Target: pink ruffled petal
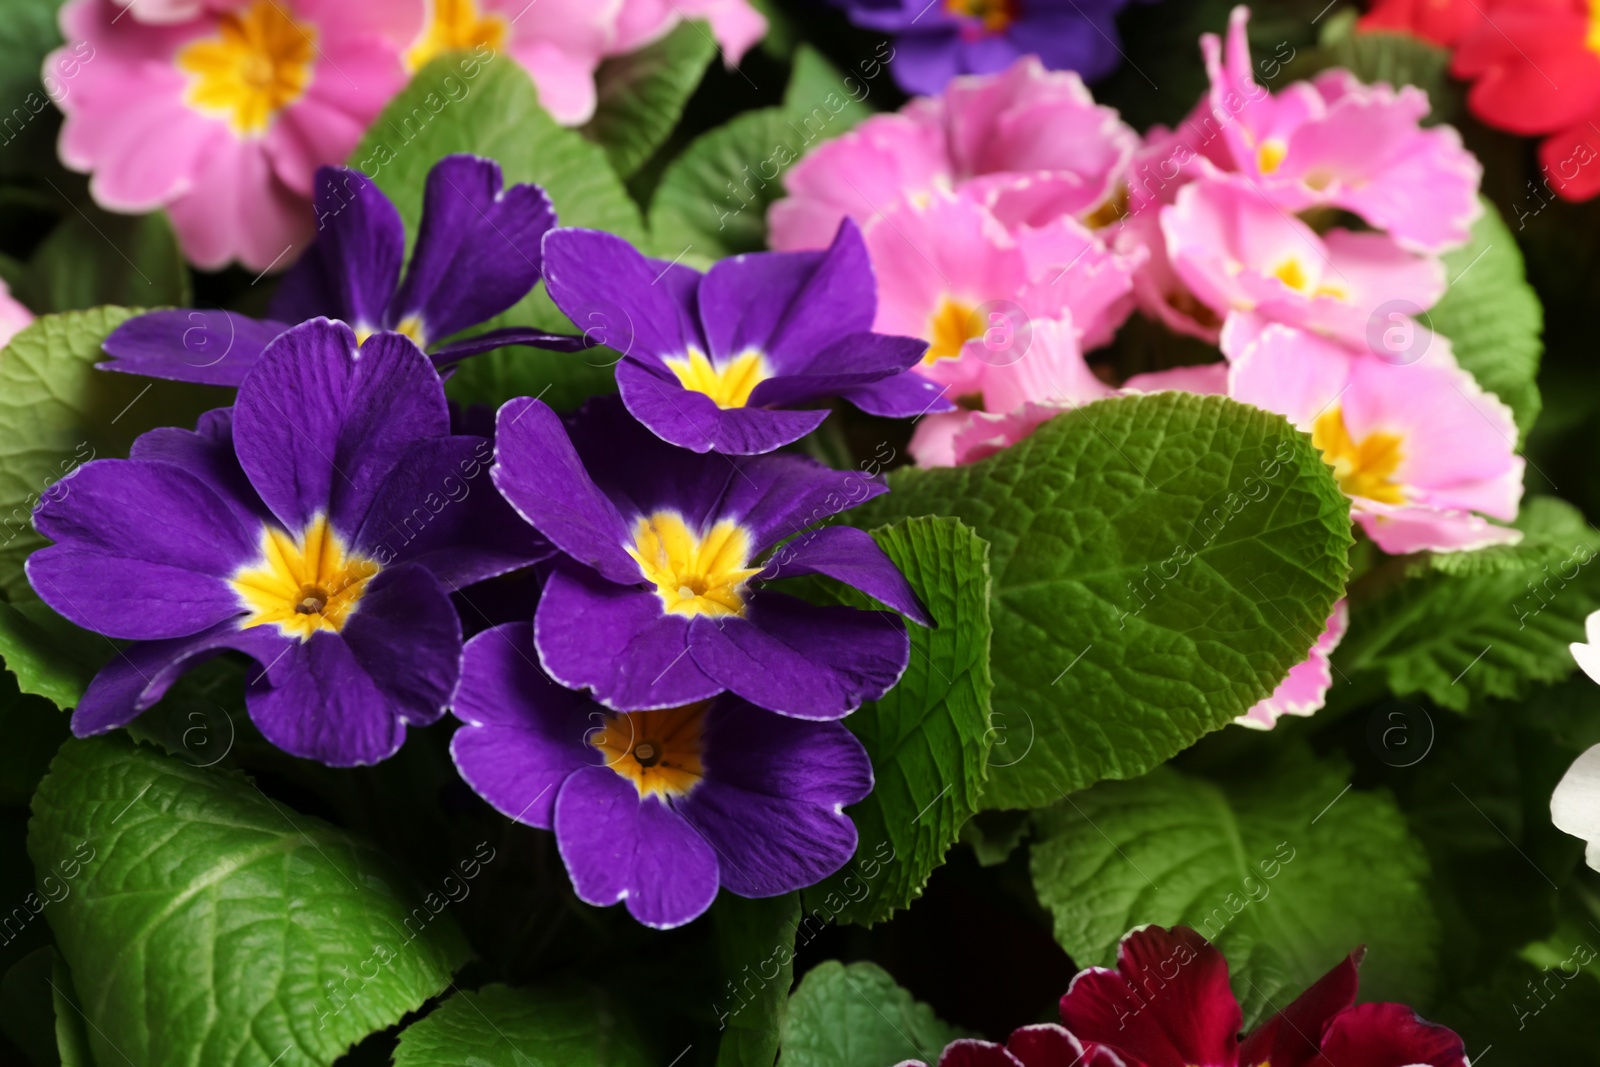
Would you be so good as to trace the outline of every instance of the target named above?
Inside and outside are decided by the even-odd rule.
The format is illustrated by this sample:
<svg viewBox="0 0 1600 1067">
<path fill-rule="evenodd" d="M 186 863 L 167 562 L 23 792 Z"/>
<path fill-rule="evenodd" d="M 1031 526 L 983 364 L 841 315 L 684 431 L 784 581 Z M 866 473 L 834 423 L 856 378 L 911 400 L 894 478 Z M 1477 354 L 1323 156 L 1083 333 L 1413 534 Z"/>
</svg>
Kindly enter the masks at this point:
<svg viewBox="0 0 1600 1067">
<path fill-rule="evenodd" d="M 1322 707 L 1332 682 L 1331 656 L 1348 629 L 1348 610 L 1346 600 L 1342 599 L 1336 603 L 1323 631 L 1311 647 L 1306 660 L 1294 666 L 1273 693 L 1235 720 L 1238 724 L 1255 728 L 1270 729 L 1282 715 L 1309 716 Z"/>
</svg>

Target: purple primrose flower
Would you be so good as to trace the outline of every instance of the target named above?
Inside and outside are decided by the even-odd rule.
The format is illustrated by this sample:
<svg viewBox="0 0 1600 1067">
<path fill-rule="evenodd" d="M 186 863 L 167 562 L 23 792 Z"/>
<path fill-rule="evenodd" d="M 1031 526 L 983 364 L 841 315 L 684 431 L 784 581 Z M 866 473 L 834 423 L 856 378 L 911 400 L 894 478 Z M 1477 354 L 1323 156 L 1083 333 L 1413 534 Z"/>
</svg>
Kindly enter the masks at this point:
<svg viewBox="0 0 1600 1067">
<path fill-rule="evenodd" d="M 730 694 L 657 710 L 615 713 L 552 681 L 535 663 L 534 627 L 527 622 L 502 625 L 475 636 L 466 646 L 461 686 L 451 711 L 466 724 L 452 737 L 452 755 L 463 778 L 489 803 L 512 819 L 552 831 L 579 898 L 601 907 L 624 900 L 631 915 L 649 926 L 667 928 L 688 922 L 709 908 L 720 885 L 743 897 L 767 897 L 814 884 L 844 865 L 856 851 L 857 829 L 841 809 L 866 797 L 873 785 L 871 764 L 861 744 L 840 722 L 803 722 L 766 711 Z"/>
<path fill-rule="evenodd" d="M 589 337 L 622 352 L 615 376 L 627 409 L 660 438 L 693 451 L 748 455 L 767 452 L 804 437 L 827 418 L 826 400 L 839 396 L 875 416 L 906 417 L 953 409 L 938 386 L 910 371 L 927 347 L 921 340 L 871 332 L 877 308 L 875 276 L 859 229 L 847 219 L 825 251 L 757 253 L 721 260 L 704 275 L 685 266 L 647 259 L 621 238 L 597 230 L 555 229 L 545 237 L 546 287 L 553 300 Z"/>
<path fill-rule="evenodd" d="M 377 762 L 400 747 L 406 727 L 439 719 L 457 684 L 462 638 L 449 590 L 544 559 L 550 546 L 521 523 L 484 476 L 493 454 L 487 438 L 452 434 L 440 375 L 419 348 L 396 334 L 377 334 L 361 346 L 349 326 L 319 319 L 288 329 L 269 344 L 239 389 L 236 406 L 203 415 L 195 431 L 158 428 L 135 441 L 130 458 L 91 461 L 73 474 L 67 494 L 47 494 L 34 513 L 35 527 L 54 543 L 27 559 L 28 580 L 45 602 L 72 622 L 108 636 L 135 641 L 97 675 L 73 715 L 72 730 L 82 737 L 121 726 L 155 703 L 190 664 L 232 649 L 256 659 L 245 693 L 250 716 L 267 739 L 291 754 L 341 766 Z"/>
<path fill-rule="evenodd" d="M 324 315 L 348 323 L 362 342 L 373 333 L 396 331 L 410 338 L 441 366 L 513 343 L 570 352 L 586 346 L 583 338 L 520 328 L 499 329 L 442 345 L 437 343 L 506 310 L 528 293 L 541 278 L 541 240 L 557 221 L 546 191 L 534 184 L 518 184 L 503 190 L 501 170 L 496 162 L 465 154 L 442 158 L 428 173 L 416 245 L 404 276 L 405 231 L 398 210 L 367 176 L 349 167 L 320 167 L 313 196 L 320 237 L 282 280 L 264 321 L 223 310 L 171 309 L 138 316 L 115 329 L 103 344 L 111 358 L 102 368 L 161 378 L 237 387 L 270 341 L 290 325 Z"/>
<path fill-rule="evenodd" d="M 929 621 L 912 588 L 877 544 L 864 531 L 842 526 L 809 528 L 886 490 L 883 485 L 852 472 L 834 471 L 798 455 L 728 456 L 690 452 L 664 443 L 631 418 L 617 397 L 594 399 L 567 422 L 537 399 L 512 399 L 499 412 L 493 482 L 516 510 L 566 557 L 548 579 L 534 618 L 534 643 L 544 670 L 568 688 L 589 689 L 608 708 L 630 711 L 684 706 L 729 691 L 780 714 L 813 719 L 835 719 L 888 691 L 908 664 L 909 644 L 903 621 L 889 612 L 817 605 L 752 584 L 752 580 L 815 574 L 840 579 L 925 626 Z M 791 535 L 800 535 L 766 560 L 767 551 Z"/>
</svg>

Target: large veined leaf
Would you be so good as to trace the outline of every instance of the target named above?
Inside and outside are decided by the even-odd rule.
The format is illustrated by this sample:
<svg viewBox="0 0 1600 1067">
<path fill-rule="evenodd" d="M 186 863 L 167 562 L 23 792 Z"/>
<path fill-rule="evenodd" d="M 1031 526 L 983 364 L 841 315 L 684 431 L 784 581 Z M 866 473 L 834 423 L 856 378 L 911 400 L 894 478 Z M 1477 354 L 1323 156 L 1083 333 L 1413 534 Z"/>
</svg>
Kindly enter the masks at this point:
<svg viewBox="0 0 1600 1067">
<path fill-rule="evenodd" d="M 45 697 L 59 708 L 70 708 L 76 705 L 101 662 L 109 658 L 114 647 L 107 639 L 76 627 L 39 601 L 29 601 L 18 604 L 0 602 L 0 656 L 21 692 Z"/>
<path fill-rule="evenodd" d="M 842 870 L 805 893 L 806 916 L 869 924 L 883 920 L 915 899 L 978 805 L 990 746 L 989 601 L 988 545 L 960 521 L 922 516 L 874 532 L 875 538 L 905 574 L 938 624 L 935 630 L 909 625 L 912 649 L 907 672 L 884 699 L 864 706 L 845 720 L 873 758 L 875 786 L 868 798 L 846 810 L 857 826 L 860 841 L 855 857 Z M 849 601 L 864 608 L 870 602 L 858 595 Z"/>
<path fill-rule="evenodd" d="M 45 542 L 31 528 L 31 512 L 43 494 L 70 492 L 70 473 L 93 458 L 124 455 L 136 434 L 160 425 L 192 426 L 201 411 L 230 402 L 223 390 L 154 381 L 95 369 L 104 336 L 137 311 L 113 307 L 102 308 L 44 316 L 16 335 L 0 354 L 0 593 L 13 602 L 35 598 L 21 570 L 25 557 Z"/>
<path fill-rule="evenodd" d="M 602 992 L 571 984 L 556 988 L 520 989 L 494 984 L 474 992 L 458 992 L 424 1018 L 402 1031 L 393 1061 L 395 1067 L 605 1067 L 653 1067 L 653 1062 Z"/>
<path fill-rule="evenodd" d="M 1559 681 L 1576 669 L 1567 644 L 1583 639 L 1585 617 L 1600 607 L 1600 537 L 1574 507 L 1552 497 L 1528 501 L 1515 525 L 1526 534 L 1522 544 L 1434 558 L 1422 572 L 1370 599 L 1353 602 L 1350 630 L 1335 657 L 1345 674 L 1377 670 L 1396 696 L 1422 693 L 1441 706 L 1462 711 L 1488 697 L 1520 699 L 1541 683 Z"/>
<path fill-rule="evenodd" d="M 719 971 L 725 983 L 716 990 L 715 1006 L 720 1036 L 716 1060 L 717 1067 L 771 1067 L 777 1054 L 782 1023 L 787 1010 L 794 969 L 793 961 L 800 918 L 799 894 L 791 893 L 764 899 L 750 899 L 722 893 L 710 912 L 716 936 Z"/>
<path fill-rule="evenodd" d="M 782 1067 L 885 1067 L 912 1058 L 935 1064 L 945 1044 L 967 1034 L 939 1020 L 930 1007 L 916 1000 L 886 972 L 871 962 L 844 964 L 829 960 L 808 971 L 791 997 L 782 1032 Z"/>
<path fill-rule="evenodd" d="M 1247 780 L 1215 783 L 1164 767 L 1131 782 L 1107 782 L 1066 799 L 1037 815 L 1031 863 L 1038 898 L 1054 914 L 1056 938 L 1080 966 L 1114 965 L 1118 941 L 1129 929 L 1148 923 L 1191 926 L 1217 945 L 1229 959 L 1233 985 L 1250 1021 L 1285 1003 L 1359 945 L 1369 946 L 1362 970 L 1362 999 L 1420 1002 L 1431 992 L 1437 928 L 1425 891 L 1428 863 L 1389 795 L 1351 790 L 1346 766 L 1313 758 L 1303 747 L 1289 747 L 1270 766 L 1254 768 Z"/>
<path fill-rule="evenodd" d="M 1444 296 L 1426 314 L 1434 329 L 1449 339 L 1456 359 L 1487 390 L 1494 393 L 1512 409 L 1520 434 L 1525 436 L 1540 412 L 1541 402 L 1536 380 L 1542 353 L 1543 311 L 1538 298 L 1526 280 L 1523 259 L 1515 239 L 1492 203 L 1483 201 L 1484 213 L 1474 226 L 1470 243 L 1444 256 L 1449 284 Z"/>
<path fill-rule="evenodd" d="M 596 71 L 597 107 L 594 116 L 583 128 L 585 135 L 605 148 L 614 169 L 623 177 L 631 176 L 666 140 L 681 117 L 684 107 L 718 49 L 705 23 L 685 21 L 661 39 L 630 54 L 606 59 Z"/>
<path fill-rule="evenodd" d="M 537 92 L 527 73 L 506 55 L 454 53 L 435 58 L 384 108 L 350 158 L 350 164 L 368 174 L 397 205 L 410 239 L 415 237 L 427 172 L 439 158 L 452 153 L 474 153 L 499 161 L 507 183 L 534 182 L 547 189 L 562 225 L 604 229 L 637 243 L 643 239 L 642 219 L 599 145 L 556 123 L 539 103 Z M 573 407 L 591 394 L 611 389 L 611 358 L 598 353 L 555 353 L 511 347 L 476 357 L 463 363 L 450 382 L 452 396 L 463 402 L 497 404 L 516 395 L 539 395 L 558 408 Z M 549 330 L 578 332 L 550 301 L 541 287 L 485 327 L 530 326 Z"/>
<path fill-rule="evenodd" d="M 1039 806 L 1104 778 L 1134 778 L 1240 714 L 1271 692 L 1314 642 L 1345 582 L 1351 537 L 1347 502 L 1308 439 L 1281 418 L 1220 397 L 1162 394 L 1104 401 L 1058 416 L 1025 440 L 990 459 L 962 468 L 900 471 L 891 475 L 892 492 L 861 510 L 865 524 L 928 513 L 956 516 L 991 543 L 995 747 L 982 803 L 985 808 Z"/>
<path fill-rule="evenodd" d="M 410 891 L 381 854 L 320 820 L 290 812 L 239 775 L 201 769 L 132 742 L 122 734 L 65 744 L 35 797 L 28 846 L 43 892 L 48 878 L 71 889 L 44 912 L 76 983 L 96 1062 L 313 1065 L 329 1063 L 355 1041 L 392 1024 L 444 988 L 468 952 L 451 916 Z"/>
</svg>

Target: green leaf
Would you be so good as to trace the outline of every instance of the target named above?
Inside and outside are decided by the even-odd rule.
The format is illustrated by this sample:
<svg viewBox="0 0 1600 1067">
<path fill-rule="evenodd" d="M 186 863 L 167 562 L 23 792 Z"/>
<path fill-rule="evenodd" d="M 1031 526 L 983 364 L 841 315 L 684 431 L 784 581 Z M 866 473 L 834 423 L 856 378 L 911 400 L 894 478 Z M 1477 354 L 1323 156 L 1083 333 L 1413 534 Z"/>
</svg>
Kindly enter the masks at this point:
<svg viewBox="0 0 1600 1067">
<path fill-rule="evenodd" d="M 939 1020 L 930 1007 L 913 999 L 888 973 L 869 961 L 845 965 L 830 959 L 808 972 L 792 996 L 783 1025 L 782 1067 L 884 1067 L 912 1058 L 935 1064 L 944 1046 L 967 1034 Z"/>
<path fill-rule="evenodd" d="M 1542 355 L 1543 309 L 1525 276 L 1523 257 L 1512 234 L 1492 203 L 1483 200 L 1484 214 L 1474 226 L 1470 243 L 1443 256 L 1449 284 L 1445 294 L 1424 317 L 1434 330 L 1449 339 L 1460 366 L 1472 373 L 1482 387 L 1498 396 L 1513 411 L 1520 434 L 1524 437 L 1539 415 L 1541 400 L 1536 380 Z"/>
<path fill-rule="evenodd" d="M 449 914 L 432 914 L 376 851 L 320 820 L 292 813 L 238 775 L 200 769 L 136 744 L 120 734 L 65 744 L 35 797 L 28 849 L 40 878 L 55 873 L 73 889 L 46 912 L 62 953 L 74 972 L 96 1062 L 326 1064 L 354 1042 L 393 1023 L 445 988 L 468 952 Z"/>
<path fill-rule="evenodd" d="M 1430 570 L 1381 592 L 1375 599 L 1353 597 L 1350 629 L 1334 660 L 1346 675 L 1377 670 L 1396 697 L 1422 693 L 1441 706 L 1462 712 L 1488 697 L 1523 699 L 1539 684 L 1562 680 L 1576 668 L 1567 644 L 1583 639 L 1585 618 L 1600 607 L 1600 566 L 1593 562 L 1600 549 L 1600 537 L 1573 507 L 1555 498 L 1533 498 L 1514 524 L 1527 535 L 1520 546 L 1482 550 L 1484 560 L 1435 558 Z"/>
<path fill-rule="evenodd" d="M 394 1067 L 595 1067 L 657 1067 L 602 992 L 573 984 L 557 988 L 518 989 L 496 984 L 474 992 L 457 992 L 426 1017 L 402 1031 L 393 1060 Z"/>
<path fill-rule="evenodd" d="M 959 840 L 972 849 L 981 867 L 996 866 L 1005 862 L 1021 844 L 1031 830 L 1031 820 L 1027 811 L 987 811 L 977 813 L 962 826 Z"/>
<path fill-rule="evenodd" d="M 396 204 L 412 241 L 419 221 L 426 174 L 445 155 L 466 151 L 498 160 L 506 183 L 535 182 L 547 189 L 562 225 L 605 229 L 638 244 L 645 233 L 638 211 L 599 146 L 555 122 L 539 104 L 536 89 L 525 71 L 509 56 L 455 52 L 435 58 L 384 108 L 352 155 L 349 164 L 367 173 Z M 613 390 L 611 359 L 596 351 L 568 355 L 514 346 L 466 360 L 449 384 L 452 397 L 461 402 L 497 405 L 514 395 L 540 395 L 558 409 L 572 408 L 594 393 Z M 525 326 L 555 331 L 576 331 L 540 288 L 482 328 Z"/>
<path fill-rule="evenodd" d="M 0 125 L 0 175 L 9 176 L 35 169 L 39 158 L 50 159 L 55 154 L 51 138 L 58 127 L 52 101 L 72 92 L 73 80 L 83 67 L 81 52 L 93 55 L 92 45 L 80 42 L 77 52 L 68 54 L 52 67 L 48 87 L 41 79 L 42 64 L 50 50 L 62 43 L 56 19 L 61 0 L 10 0 L 0 24 L 0 100 L 5 101 L 5 122 Z"/>
<path fill-rule="evenodd" d="M 37 249 L 28 265 L 27 285 L 19 297 L 37 313 L 73 311 L 108 305 L 148 307 L 191 305 L 193 300 L 188 269 L 170 222 L 163 213 L 130 216 L 105 212 L 91 205 L 73 206 Z"/>
<path fill-rule="evenodd" d="M 1408 33 L 1359 31 L 1332 38 L 1325 33 L 1322 51 L 1330 66 L 1345 68 L 1366 84 L 1385 83 L 1392 86 L 1412 85 L 1427 91 L 1432 108 L 1429 119 L 1435 122 L 1452 118 L 1459 105 L 1459 94 L 1450 81 L 1448 74 L 1450 55 L 1446 49 Z M 1308 76 L 1297 71 L 1296 76 Z"/>
<path fill-rule="evenodd" d="M 114 647 L 106 638 L 82 629 L 65 620 L 40 602 L 32 601 L 16 605 L 0 602 L 0 658 L 22 692 L 44 697 L 63 710 L 76 706 L 97 669 L 111 654 Z"/>
<path fill-rule="evenodd" d="M 1384 793 L 1349 792 L 1348 769 L 1340 762 L 1316 760 L 1304 747 L 1292 746 L 1244 780 L 1217 784 L 1164 767 L 1132 782 L 1106 782 L 1038 813 L 1030 863 L 1039 899 L 1053 914 L 1056 938 L 1079 965 L 1114 966 L 1118 941 L 1129 930 L 1142 924 L 1189 925 L 1218 946 L 1228 958 L 1234 989 L 1245 1009 L 1247 1026 L 1274 1006 L 1281 1007 L 1361 943 L 1370 949 L 1362 968 L 1362 999 L 1423 1002 L 1432 988 L 1437 929 L 1424 888 L 1429 866 L 1392 799 Z"/>
<path fill-rule="evenodd" d="M 725 976 L 725 985 L 716 991 L 716 1007 L 721 1035 L 716 1060 L 717 1067 L 772 1067 L 778 1051 L 780 1034 L 793 982 L 793 963 L 796 935 L 800 922 L 800 900 L 798 892 L 765 899 L 749 899 L 722 892 L 711 911 L 721 975 Z"/>
<path fill-rule="evenodd" d="M 1238 716 L 1271 692 L 1319 635 L 1345 581 L 1351 537 L 1347 502 L 1308 439 L 1277 416 L 1219 397 L 1171 393 L 1103 401 L 1060 415 L 1023 441 L 990 459 L 962 468 L 898 471 L 889 476 L 893 491 L 861 510 L 864 524 L 929 513 L 956 516 L 991 543 L 995 747 L 982 807 L 1037 807 L 1104 778 L 1135 777 Z"/>
<path fill-rule="evenodd" d="M 934 630 L 908 623 L 911 642 L 910 664 L 900 682 L 882 700 L 865 705 L 845 720 L 872 757 L 875 787 L 867 799 L 847 809 L 859 833 L 859 848 L 849 865 L 805 893 L 808 913 L 824 907 L 834 920 L 872 925 L 914 901 L 978 804 L 991 742 L 989 651 L 990 642 L 988 545 L 960 521 L 927 516 L 874 531 L 875 539 L 906 576 L 938 624 Z M 840 600 L 861 607 L 872 606 L 865 596 L 840 594 Z"/>
<path fill-rule="evenodd" d="M 631 54 L 604 59 L 595 75 L 598 99 L 595 115 L 583 128 L 584 135 L 604 148 L 615 171 L 624 178 L 631 176 L 667 140 L 718 49 L 704 22 L 685 21 L 665 37 Z"/>
<path fill-rule="evenodd" d="M 766 250 L 766 209 L 784 195 L 781 178 L 790 165 L 820 143 L 848 131 L 872 112 L 852 95 L 844 79 L 818 56 L 804 48 L 797 55 L 794 74 L 783 106 L 746 112 L 697 138 L 664 172 L 649 209 L 655 253 L 701 267 L 729 255 Z"/>
<path fill-rule="evenodd" d="M 104 358 L 99 346 L 107 333 L 138 311 L 105 306 L 86 311 L 44 316 L 16 335 L 0 355 L 0 593 L 13 602 L 35 598 L 22 572 L 23 558 L 45 542 L 31 528 L 31 513 L 42 494 L 70 492 L 70 482 L 61 481 L 80 465 L 93 458 L 125 455 L 135 435 L 159 425 L 191 426 L 202 411 L 230 403 L 229 391 L 146 379 L 96 370 L 94 364 Z"/>
<path fill-rule="evenodd" d="M 86 1026 L 87 1020 L 81 1008 L 81 1001 L 68 966 L 60 954 L 53 954 L 51 986 L 52 1004 L 55 1020 L 55 1038 L 62 1067 L 94 1067 L 95 1062 L 92 1055 Z"/>
<path fill-rule="evenodd" d="M 56 1038 L 56 1016 L 51 987 L 57 955 L 52 947 L 46 945 L 25 956 L 9 969 L 0 983 L 0 1028 L 13 1044 L 26 1055 L 33 1067 L 59 1067 L 61 1061 Z"/>
</svg>

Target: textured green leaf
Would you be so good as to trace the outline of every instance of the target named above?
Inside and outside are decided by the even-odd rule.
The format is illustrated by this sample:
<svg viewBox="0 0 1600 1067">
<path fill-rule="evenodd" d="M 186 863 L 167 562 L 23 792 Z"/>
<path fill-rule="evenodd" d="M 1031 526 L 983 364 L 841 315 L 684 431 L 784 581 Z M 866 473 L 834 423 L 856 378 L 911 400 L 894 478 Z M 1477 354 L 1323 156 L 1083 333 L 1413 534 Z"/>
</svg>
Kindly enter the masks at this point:
<svg viewBox="0 0 1600 1067">
<path fill-rule="evenodd" d="M 783 1026 L 781 1067 L 885 1067 L 912 1058 L 935 1064 L 945 1044 L 967 1034 L 940 1021 L 928 1005 L 918 1002 L 878 965 L 868 962 L 845 964 L 829 960 L 808 971 L 791 998 Z"/>
<path fill-rule="evenodd" d="M 40 245 L 29 262 L 25 288 L 18 295 L 36 313 L 82 310 L 107 305 L 152 307 L 191 305 L 193 300 L 188 269 L 170 222 L 162 212 L 133 216 L 109 213 L 89 204 L 67 208 L 62 220 Z"/>
<path fill-rule="evenodd" d="M 1515 239 L 1492 203 L 1484 200 L 1484 214 L 1474 226 L 1471 243 L 1444 256 L 1449 285 L 1443 297 L 1427 313 L 1427 319 L 1436 331 L 1449 339 L 1460 366 L 1472 373 L 1482 387 L 1496 395 L 1512 409 L 1520 434 L 1525 436 L 1539 415 L 1541 400 L 1536 380 L 1542 355 L 1543 311 L 1538 298 L 1526 280 L 1523 259 Z"/>
<path fill-rule="evenodd" d="M 991 741 L 989 651 L 990 638 L 988 545 L 959 521 L 922 516 L 873 532 L 876 539 L 907 577 L 938 625 L 932 630 L 909 624 L 911 652 L 908 671 L 884 699 L 864 706 L 845 720 L 872 758 L 876 786 L 867 799 L 847 810 L 859 832 L 856 856 L 842 870 L 805 893 L 807 913 L 823 908 L 834 920 L 872 925 L 914 901 L 957 837 L 964 822 L 977 809 Z M 841 598 L 860 607 L 871 606 L 866 597 L 841 594 Z"/>
<path fill-rule="evenodd" d="M 1022 843 L 1031 830 L 1031 819 L 1027 811 L 1012 810 L 980 812 L 968 820 L 961 828 L 960 841 L 970 847 L 981 866 L 994 866 L 1004 863 Z"/>
<path fill-rule="evenodd" d="M 781 178 L 791 164 L 818 144 L 846 132 L 871 112 L 852 96 L 843 79 L 817 55 L 803 48 L 797 55 L 794 76 L 783 106 L 746 112 L 697 138 L 665 171 L 649 208 L 653 242 L 656 254 L 703 266 L 727 256 L 766 249 L 766 214 L 769 205 L 784 195 Z"/>
<path fill-rule="evenodd" d="M 51 993 L 55 1024 L 54 1030 L 61 1067 L 94 1067 L 95 1063 L 87 1030 L 87 1020 L 69 968 L 60 954 L 53 954 L 52 964 Z"/>
<path fill-rule="evenodd" d="M 317 819 L 292 813 L 237 775 L 201 769 L 133 743 L 121 734 L 65 744 L 35 797 L 28 850 L 41 879 L 55 871 L 73 890 L 45 912 L 76 982 L 97 1062 L 309 1065 L 328 1063 L 354 1042 L 393 1023 L 444 988 L 468 952 L 449 914 L 431 912 L 376 851 Z"/>
<path fill-rule="evenodd" d="M 986 808 L 1039 806 L 1104 778 L 1135 777 L 1236 717 L 1273 690 L 1319 633 L 1345 582 L 1350 534 L 1347 502 L 1309 441 L 1279 417 L 1223 398 L 1171 393 L 1098 402 L 1058 417 L 1012 448 L 970 467 L 894 472 L 891 492 L 860 511 L 868 524 L 926 512 L 957 516 L 991 543 L 995 745 L 982 804 Z"/>
<path fill-rule="evenodd" d="M 114 646 L 102 636 L 85 631 L 62 618 L 40 602 L 30 601 L 16 605 L 0 602 L 0 658 L 22 692 L 44 697 L 62 709 L 75 707 L 100 664 L 110 658 Z"/>
<path fill-rule="evenodd" d="M 594 117 L 582 128 L 587 137 L 604 147 L 615 171 L 625 178 L 632 175 L 669 137 L 705 71 L 717 53 L 717 46 L 704 23 L 685 21 L 665 37 L 631 54 L 605 59 L 596 72 L 597 106 Z"/>
<path fill-rule="evenodd" d="M 1346 766 L 1316 759 L 1302 747 L 1288 747 L 1268 766 L 1255 768 L 1246 780 L 1217 784 L 1164 767 L 1132 782 L 1106 782 L 1038 813 L 1030 861 L 1039 898 L 1054 916 L 1056 938 L 1080 966 L 1114 964 L 1118 941 L 1129 929 L 1148 923 L 1191 926 L 1218 946 L 1229 959 L 1233 984 L 1250 1021 L 1285 1003 L 1361 943 L 1370 949 L 1362 970 L 1362 999 L 1423 1002 L 1432 988 L 1437 929 L 1424 889 L 1428 864 L 1389 795 L 1350 791 Z"/>
<path fill-rule="evenodd" d="M 1433 109 L 1429 121 L 1450 120 L 1457 108 L 1460 96 L 1451 84 L 1448 74 L 1450 55 L 1446 49 L 1408 33 L 1359 31 L 1337 35 L 1325 34 L 1322 52 L 1330 66 L 1346 68 L 1367 84 L 1384 83 L 1392 86 L 1413 85 L 1427 92 Z"/>
<path fill-rule="evenodd" d="M 394 1067 L 585 1067 L 657 1067 L 602 992 L 570 984 L 560 988 L 518 989 L 496 984 L 474 992 L 457 992 L 437 1009 L 402 1032 L 393 1060 Z"/>
<path fill-rule="evenodd" d="M 191 426 L 202 411 L 230 402 L 225 390 L 163 382 L 96 370 L 94 364 L 104 358 L 99 345 L 110 331 L 138 311 L 112 307 L 44 316 L 18 334 L 0 354 L 0 593 L 13 602 L 35 598 L 22 573 L 23 558 L 45 542 L 31 528 L 31 512 L 42 494 L 70 492 L 70 481 L 61 481 L 84 462 L 97 457 L 125 455 L 133 437 L 157 425 Z"/>
<path fill-rule="evenodd" d="M 369 175 L 397 205 L 410 239 L 415 237 L 427 172 L 443 155 L 467 151 L 499 161 L 506 183 L 535 182 L 547 189 L 562 224 L 608 230 L 636 243 L 644 238 L 638 211 L 599 146 L 555 122 L 539 104 L 536 89 L 525 71 L 507 56 L 454 53 L 438 57 L 420 71 L 375 120 L 349 162 Z M 451 396 L 464 403 L 498 404 L 515 395 L 540 395 L 557 408 L 571 408 L 590 395 L 612 389 L 611 359 L 594 352 L 565 355 L 515 346 L 466 360 L 450 383 Z M 515 326 L 577 332 L 550 301 L 541 286 L 511 309 L 485 325 L 484 329 Z"/>
<path fill-rule="evenodd" d="M 749 899 L 722 892 L 711 912 L 723 985 L 717 990 L 716 1009 L 721 1034 L 716 1061 L 717 1067 L 772 1067 L 778 1051 L 780 1034 L 793 982 L 793 958 L 800 917 L 799 893 L 763 899 Z"/>
<path fill-rule="evenodd" d="M 1432 571 L 1398 584 L 1373 599 L 1357 598 L 1352 603 L 1351 628 L 1336 654 L 1336 662 L 1347 675 L 1370 670 L 1381 672 L 1389 689 L 1398 696 L 1422 693 L 1441 706 L 1462 711 L 1488 697 L 1523 698 L 1538 684 L 1562 680 L 1576 668 L 1567 644 L 1583 639 L 1583 620 L 1600 606 L 1600 537 L 1572 506 L 1552 497 L 1529 500 L 1516 524 L 1527 535 L 1523 545 L 1483 550 L 1484 560 L 1439 558 L 1431 563 Z"/>
</svg>

